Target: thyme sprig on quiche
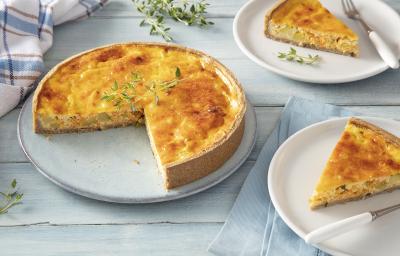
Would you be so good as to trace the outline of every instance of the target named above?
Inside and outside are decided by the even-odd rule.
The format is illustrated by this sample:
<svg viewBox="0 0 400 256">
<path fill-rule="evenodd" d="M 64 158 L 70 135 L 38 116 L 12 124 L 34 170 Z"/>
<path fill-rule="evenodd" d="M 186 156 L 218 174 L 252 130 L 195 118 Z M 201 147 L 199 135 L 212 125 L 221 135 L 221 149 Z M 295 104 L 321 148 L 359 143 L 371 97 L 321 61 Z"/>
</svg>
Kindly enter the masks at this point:
<svg viewBox="0 0 400 256">
<path fill-rule="evenodd" d="M 111 101 L 116 108 L 121 109 L 121 104 L 125 103 L 130 105 L 131 109 L 133 112 L 137 111 L 136 103 L 145 96 L 138 96 L 136 92 L 136 86 L 140 83 L 144 83 L 143 77 L 138 73 L 132 72 L 132 77 L 130 81 L 124 84 L 120 84 L 115 80 L 110 90 L 105 92 L 101 99 L 107 101 Z M 147 93 L 151 94 L 154 98 L 154 102 L 157 106 L 159 103 L 159 91 L 167 92 L 176 86 L 180 82 L 182 81 L 180 68 L 176 66 L 175 74 L 175 78 L 171 80 L 160 82 L 152 81 L 145 85 Z"/>
<path fill-rule="evenodd" d="M 142 81 L 142 78 L 140 74 L 132 72 L 131 75 L 131 81 L 128 82 L 120 85 L 117 81 L 114 81 L 113 85 L 112 85 L 110 90 L 104 93 L 104 94 L 101 98 L 102 100 L 111 101 L 112 101 L 114 106 L 115 106 L 119 109 L 121 107 L 121 103 L 125 102 L 131 105 L 132 111 L 136 111 L 136 109 L 134 105 L 133 99 L 136 94 L 135 88 L 138 83 Z"/>
</svg>

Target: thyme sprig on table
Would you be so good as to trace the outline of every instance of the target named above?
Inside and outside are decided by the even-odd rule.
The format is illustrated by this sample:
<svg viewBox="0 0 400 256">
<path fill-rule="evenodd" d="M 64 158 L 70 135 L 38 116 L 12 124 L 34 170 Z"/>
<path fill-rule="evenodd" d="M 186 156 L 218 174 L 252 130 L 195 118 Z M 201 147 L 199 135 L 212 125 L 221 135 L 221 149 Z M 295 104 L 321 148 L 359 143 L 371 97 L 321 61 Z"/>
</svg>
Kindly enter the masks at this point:
<svg viewBox="0 0 400 256">
<path fill-rule="evenodd" d="M 115 80 L 110 90 L 106 91 L 101 98 L 101 100 L 110 101 L 119 109 L 124 102 L 130 105 L 131 109 L 134 113 L 137 109 L 135 105 L 137 101 L 143 98 L 143 95 L 138 95 L 136 91 L 136 86 L 140 83 L 144 81 L 141 75 L 137 73 L 132 73 L 131 81 L 121 85 Z M 171 80 L 162 82 L 152 81 L 144 86 L 150 94 L 154 97 L 154 102 L 157 106 L 159 103 L 159 96 L 158 94 L 160 91 L 167 92 L 173 88 L 181 81 L 183 81 L 179 67 L 176 67 L 175 74 L 175 78 Z"/>
<path fill-rule="evenodd" d="M 278 53 L 278 58 L 287 60 L 288 61 L 294 61 L 301 64 L 305 64 L 310 65 L 314 64 L 319 61 L 320 61 L 320 56 L 318 55 L 312 55 L 308 54 L 308 56 L 304 56 L 297 54 L 297 52 L 295 48 L 291 47 L 289 51 L 287 53 L 281 52 Z"/>
<path fill-rule="evenodd" d="M 16 188 L 17 184 L 16 178 L 15 180 L 14 178 L 10 185 L 11 189 L 9 191 L 5 192 L 0 192 L 0 194 L 3 198 L 4 203 L 1 207 L 0 205 L 0 215 L 8 212 L 9 209 L 22 201 L 23 195 L 22 193 L 18 193 L 18 189 Z"/>
<path fill-rule="evenodd" d="M 150 35 L 161 35 L 165 41 L 172 41 L 173 39 L 170 33 L 170 27 L 167 27 L 165 23 L 165 18 L 168 17 L 178 22 L 180 22 L 188 26 L 197 25 L 201 27 L 215 24 L 207 19 L 206 15 L 209 4 L 204 0 L 153 0 L 132 0 L 139 12 L 145 15 L 145 17 L 141 22 L 139 26 L 150 25 Z"/>
</svg>

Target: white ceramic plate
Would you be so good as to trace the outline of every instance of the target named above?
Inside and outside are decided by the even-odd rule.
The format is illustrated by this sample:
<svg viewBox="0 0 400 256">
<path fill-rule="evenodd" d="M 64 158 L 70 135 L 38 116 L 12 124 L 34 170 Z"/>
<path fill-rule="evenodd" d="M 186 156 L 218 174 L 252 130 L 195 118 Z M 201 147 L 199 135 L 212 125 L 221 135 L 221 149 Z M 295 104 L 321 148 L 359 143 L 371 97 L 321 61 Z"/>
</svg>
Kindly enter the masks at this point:
<svg viewBox="0 0 400 256">
<path fill-rule="evenodd" d="M 197 193 L 217 184 L 226 178 L 239 168 L 249 155 L 254 145 L 256 136 L 256 120 L 253 108 L 248 104 L 245 116 L 245 129 L 242 141 L 236 152 L 225 164 L 212 174 L 190 184 L 168 191 L 164 190 L 162 178 L 158 171 L 156 163 L 151 150 L 147 134 L 144 127 L 130 127 L 78 134 L 65 134 L 53 135 L 47 139 L 44 135 L 35 134 L 32 129 L 32 97 L 30 97 L 23 106 L 18 121 L 18 134 L 20 143 L 27 156 L 39 172 L 53 182 L 67 190 L 91 198 L 106 201 L 124 203 L 146 203 L 172 200 L 188 196 Z"/>
<path fill-rule="evenodd" d="M 268 183 L 271 199 L 278 213 L 289 227 L 302 238 L 309 232 L 319 227 L 338 220 L 371 210 L 377 209 L 400 203 L 400 190 L 375 196 L 368 199 L 346 203 L 312 211 L 308 207 L 308 200 L 331 153 L 344 128 L 348 118 L 340 118 L 326 121 L 312 125 L 298 132 L 286 140 L 277 151 L 271 162 L 268 175 Z M 323 250 L 335 255 L 355 255 L 370 256 L 381 255 L 389 256 L 399 255 L 400 247 L 399 239 L 400 235 L 400 210 L 379 219 L 363 227 L 324 242 L 317 246 Z M 400 137 L 400 122 L 388 119 L 361 117 L 361 118 L 379 126 Z"/>
<path fill-rule="evenodd" d="M 233 27 L 234 38 L 240 49 L 253 61 L 259 65 L 271 71 L 290 78 L 301 81 L 317 83 L 337 83 L 348 82 L 363 79 L 380 73 L 389 68 L 380 58 L 374 47 L 370 42 L 366 33 L 358 23 L 346 17 L 342 9 L 340 0 L 321 0 L 322 4 L 358 34 L 360 38 L 360 57 L 354 58 L 326 52 L 309 49 L 307 48 L 295 47 L 300 54 L 319 54 L 322 58 L 321 62 L 317 65 L 311 66 L 288 62 L 277 58 L 277 52 L 287 52 L 291 45 L 274 41 L 265 37 L 264 32 L 264 17 L 267 12 L 278 0 L 252 0 L 243 6 L 237 14 L 234 20 Z M 399 57 L 400 55 L 400 33 L 394 33 L 400 29 L 400 16 L 390 7 L 380 0 L 353 0 L 362 15 L 374 29 L 381 34 L 383 38 L 387 41 Z"/>
</svg>

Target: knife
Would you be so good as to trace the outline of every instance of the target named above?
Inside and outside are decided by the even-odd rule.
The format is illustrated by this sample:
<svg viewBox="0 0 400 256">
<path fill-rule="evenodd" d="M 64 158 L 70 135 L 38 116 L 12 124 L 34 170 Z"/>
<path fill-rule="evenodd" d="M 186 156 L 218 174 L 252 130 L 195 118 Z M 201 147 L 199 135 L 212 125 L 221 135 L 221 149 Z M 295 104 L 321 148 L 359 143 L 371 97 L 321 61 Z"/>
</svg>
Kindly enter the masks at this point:
<svg viewBox="0 0 400 256">
<path fill-rule="evenodd" d="M 307 234 L 304 239 L 306 243 L 313 244 L 317 244 L 324 241 L 334 237 L 348 232 L 357 228 L 373 221 L 378 218 L 396 210 L 400 208 L 400 203 L 392 206 L 378 210 L 374 211 L 367 212 L 344 219 L 324 226 L 317 229 Z"/>
</svg>

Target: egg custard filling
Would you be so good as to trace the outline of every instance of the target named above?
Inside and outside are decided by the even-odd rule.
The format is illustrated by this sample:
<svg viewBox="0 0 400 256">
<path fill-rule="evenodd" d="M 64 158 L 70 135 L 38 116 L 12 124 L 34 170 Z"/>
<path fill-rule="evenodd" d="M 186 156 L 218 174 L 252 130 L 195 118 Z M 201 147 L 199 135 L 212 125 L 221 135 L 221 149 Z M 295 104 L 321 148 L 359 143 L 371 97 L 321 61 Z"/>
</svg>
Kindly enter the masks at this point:
<svg viewBox="0 0 400 256">
<path fill-rule="evenodd" d="M 325 8 L 322 5 L 318 0 L 281 0 L 267 15 L 265 19 L 265 32 L 266 36 L 276 40 L 287 42 L 295 45 L 328 51 L 345 55 L 358 56 L 359 52 L 358 41 L 358 36 L 348 27 L 344 23 L 338 19 Z"/>
<path fill-rule="evenodd" d="M 173 45 L 157 44 L 129 43 L 103 47 L 79 54 L 59 64 L 44 77 L 35 93 L 33 103 L 33 115 L 34 129 L 36 133 L 58 133 L 90 131 L 123 126 L 145 124 L 153 151 L 165 181 L 165 187 L 169 189 L 186 184 L 205 176 L 218 168 L 233 154 L 240 142 L 244 128 L 245 98 L 242 88 L 230 72 L 216 60 L 200 52 Z"/>
<path fill-rule="evenodd" d="M 356 118 L 351 118 L 348 122 L 342 135 L 331 155 L 309 202 L 310 208 L 313 209 L 337 203 L 364 198 L 382 192 L 391 190 L 400 187 L 400 139 L 378 127 L 367 122 Z"/>
</svg>

